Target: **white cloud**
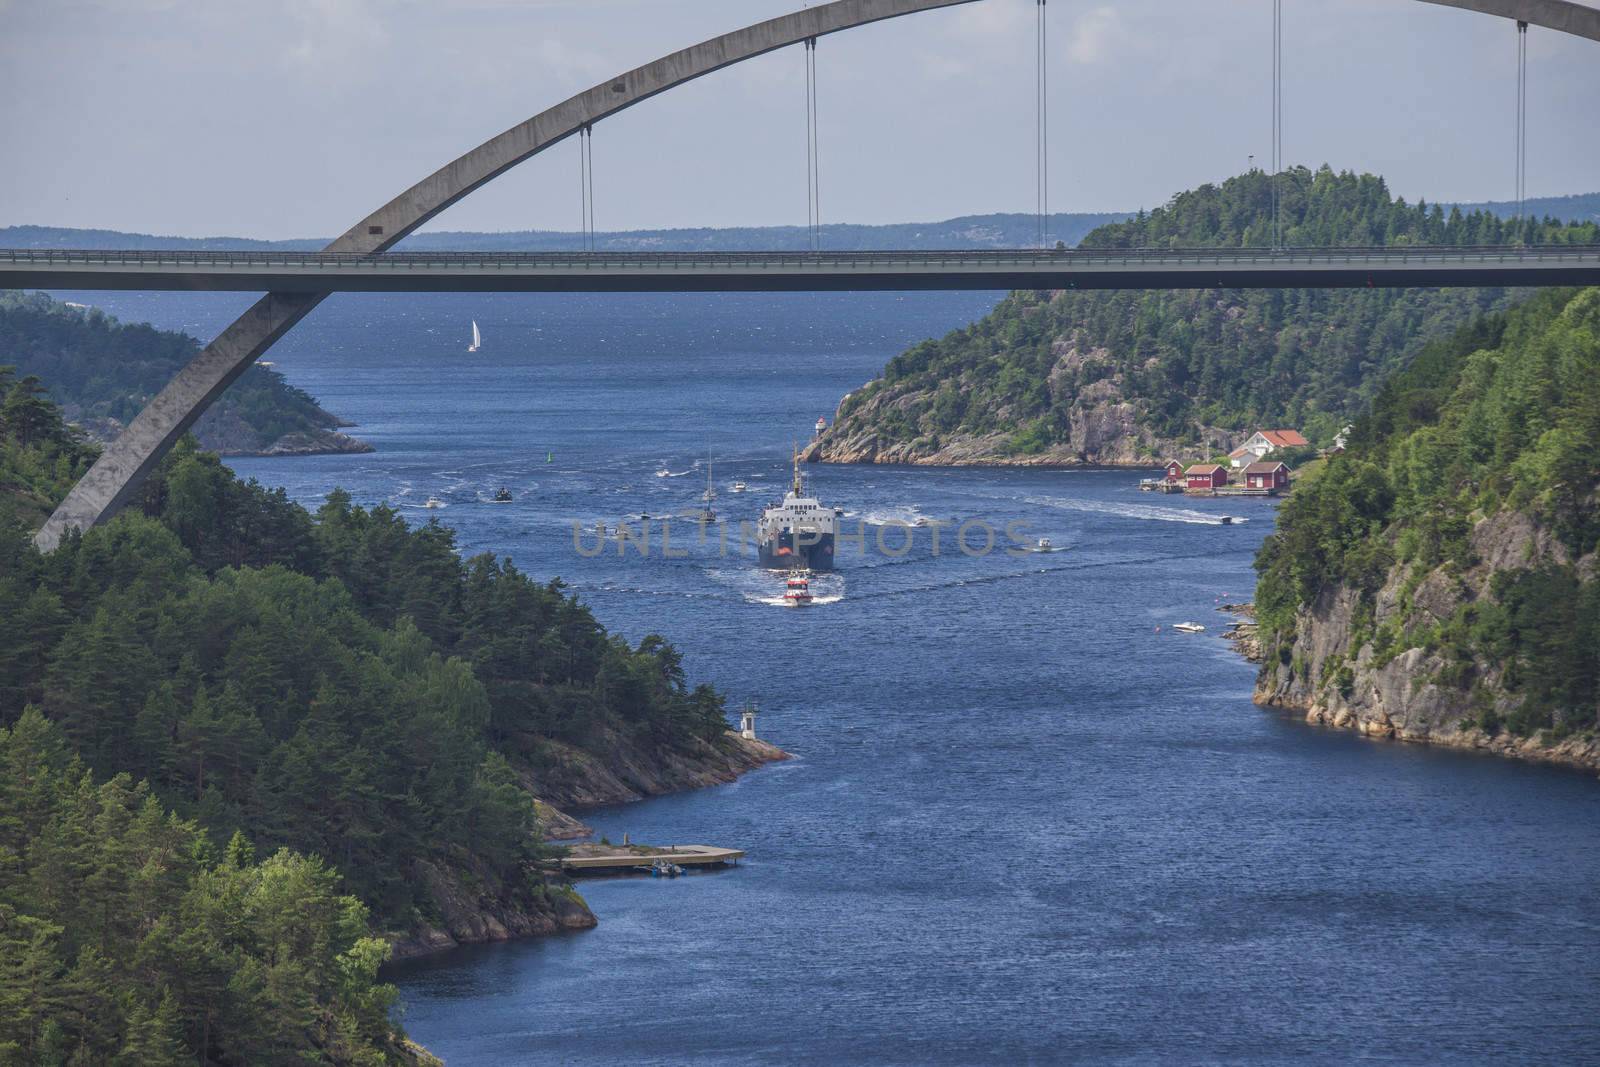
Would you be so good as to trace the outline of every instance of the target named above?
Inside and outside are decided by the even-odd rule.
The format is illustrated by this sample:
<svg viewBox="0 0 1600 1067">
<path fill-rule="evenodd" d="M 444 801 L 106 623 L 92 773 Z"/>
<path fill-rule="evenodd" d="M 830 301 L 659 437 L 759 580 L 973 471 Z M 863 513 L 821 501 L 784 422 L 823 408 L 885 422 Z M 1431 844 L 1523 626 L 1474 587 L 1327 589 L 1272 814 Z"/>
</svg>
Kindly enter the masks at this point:
<svg viewBox="0 0 1600 1067">
<path fill-rule="evenodd" d="M 365 0 L 296 0 L 286 6 L 286 13 L 296 30 L 285 54 L 290 61 L 298 65 L 328 69 L 334 66 L 347 67 L 354 58 L 370 55 L 386 47 L 390 41 L 390 34 L 374 5 Z"/>
<path fill-rule="evenodd" d="M 1080 16 L 1070 32 L 1066 53 L 1071 62 L 1088 65 L 1105 61 L 1126 38 L 1125 27 L 1120 15 L 1113 7 L 1101 6 L 1092 9 Z"/>
</svg>

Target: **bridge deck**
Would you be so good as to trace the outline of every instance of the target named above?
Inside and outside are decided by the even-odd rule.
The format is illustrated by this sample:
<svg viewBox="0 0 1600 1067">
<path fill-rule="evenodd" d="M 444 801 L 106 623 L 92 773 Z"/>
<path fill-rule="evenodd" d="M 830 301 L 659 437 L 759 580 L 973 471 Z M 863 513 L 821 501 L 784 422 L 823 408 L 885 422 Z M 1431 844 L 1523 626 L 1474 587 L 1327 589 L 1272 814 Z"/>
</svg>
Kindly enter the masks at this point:
<svg viewBox="0 0 1600 1067">
<path fill-rule="evenodd" d="M 376 253 L 184 251 L 0 250 L 0 288 L 269 291 L 283 293 L 458 291 L 544 291 L 548 292 L 1055 289 L 1098 289 L 1533 286 L 1600 284 L 1600 246 L 1552 246 L 1532 248 L 1412 248 L 868 252 L 610 253 Z"/>
</svg>

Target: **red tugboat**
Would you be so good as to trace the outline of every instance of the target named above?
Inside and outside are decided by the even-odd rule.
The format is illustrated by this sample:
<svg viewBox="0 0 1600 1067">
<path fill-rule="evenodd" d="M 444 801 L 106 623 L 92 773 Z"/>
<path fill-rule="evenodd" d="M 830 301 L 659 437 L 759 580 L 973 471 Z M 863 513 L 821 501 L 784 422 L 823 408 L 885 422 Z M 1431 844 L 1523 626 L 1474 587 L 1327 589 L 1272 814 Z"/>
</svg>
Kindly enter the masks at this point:
<svg viewBox="0 0 1600 1067">
<path fill-rule="evenodd" d="M 784 605 L 792 607 L 800 607 L 809 606 L 813 601 L 813 596 L 809 589 L 808 579 L 803 572 L 794 572 L 787 580 L 784 598 Z"/>
</svg>

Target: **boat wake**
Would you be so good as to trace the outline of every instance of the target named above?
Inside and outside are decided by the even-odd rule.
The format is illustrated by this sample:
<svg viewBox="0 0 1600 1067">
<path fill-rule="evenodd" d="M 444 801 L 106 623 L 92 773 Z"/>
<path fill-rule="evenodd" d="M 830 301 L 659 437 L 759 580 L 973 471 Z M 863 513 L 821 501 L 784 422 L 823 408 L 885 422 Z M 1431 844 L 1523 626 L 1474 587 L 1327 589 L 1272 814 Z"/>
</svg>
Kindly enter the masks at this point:
<svg viewBox="0 0 1600 1067">
<path fill-rule="evenodd" d="M 1145 521 L 1158 521 L 1208 525 L 1224 525 L 1224 516 L 1196 510 L 1163 507 L 1139 504 L 1052 497 L 1027 497 L 1027 503 L 1059 510 L 1093 513 Z"/>
<path fill-rule="evenodd" d="M 743 568 L 713 568 L 706 571 L 707 576 L 720 585 L 728 587 L 746 603 L 785 607 L 785 586 L 786 572 Z M 844 599 L 844 577 L 838 574 L 823 574 L 809 576 L 809 582 L 813 606 L 836 603 Z"/>
</svg>

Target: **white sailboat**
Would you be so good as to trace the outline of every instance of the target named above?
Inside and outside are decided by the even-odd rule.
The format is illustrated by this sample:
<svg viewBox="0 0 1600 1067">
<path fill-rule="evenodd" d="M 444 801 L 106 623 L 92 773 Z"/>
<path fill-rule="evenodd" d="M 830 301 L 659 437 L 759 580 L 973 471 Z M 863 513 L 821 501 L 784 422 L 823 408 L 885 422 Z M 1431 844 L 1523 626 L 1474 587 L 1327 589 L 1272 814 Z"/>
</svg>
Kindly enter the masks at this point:
<svg viewBox="0 0 1600 1067">
<path fill-rule="evenodd" d="M 475 320 L 472 323 L 472 342 L 467 351 L 470 353 L 478 351 L 481 346 L 481 335 L 478 325 Z"/>
<path fill-rule="evenodd" d="M 707 480 L 706 487 L 701 496 L 703 503 L 701 517 L 708 522 L 716 521 L 716 516 L 714 510 L 714 505 L 717 495 L 712 483 L 712 459 L 708 452 L 707 471 Z"/>
</svg>

